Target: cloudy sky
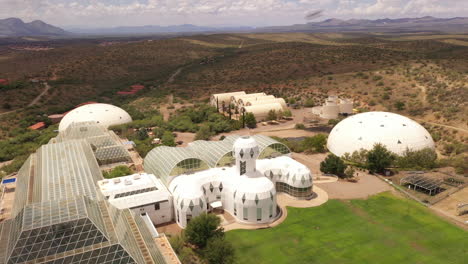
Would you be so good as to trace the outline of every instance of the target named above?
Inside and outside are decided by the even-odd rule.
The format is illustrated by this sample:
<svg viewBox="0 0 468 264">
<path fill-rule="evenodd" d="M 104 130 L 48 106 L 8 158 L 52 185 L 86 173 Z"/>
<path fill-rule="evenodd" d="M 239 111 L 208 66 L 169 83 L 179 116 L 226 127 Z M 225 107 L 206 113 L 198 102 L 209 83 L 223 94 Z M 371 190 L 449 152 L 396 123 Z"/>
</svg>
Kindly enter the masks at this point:
<svg viewBox="0 0 468 264">
<path fill-rule="evenodd" d="M 190 24 L 218 26 L 223 25 L 240 26 L 238 25 L 251 26 L 282 25 L 306 22 L 304 17 L 307 13 L 317 10 L 323 10 L 322 16 L 314 19 L 321 20 L 328 18 L 365 18 L 370 19 L 381 18 L 416 17 L 429 15 L 439 17 L 468 16 L 468 0 L 0 0 L 0 18 L 18 17 L 28 22 L 36 19 L 40 19 L 55 25 L 65 27 L 75 26 L 88 27 L 107 27 L 129 25 L 169 25 L 190 23 Z"/>
</svg>

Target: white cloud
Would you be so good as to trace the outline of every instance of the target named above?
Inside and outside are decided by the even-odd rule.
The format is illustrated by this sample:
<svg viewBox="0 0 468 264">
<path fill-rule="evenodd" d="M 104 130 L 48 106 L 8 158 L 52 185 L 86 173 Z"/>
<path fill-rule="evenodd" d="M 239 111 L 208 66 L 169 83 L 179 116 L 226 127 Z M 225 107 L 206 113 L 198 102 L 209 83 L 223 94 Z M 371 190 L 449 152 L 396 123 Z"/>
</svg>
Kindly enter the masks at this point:
<svg viewBox="0 0 468 264">
<path fill-rule="evenodd" d="M 238 25 L 272 25 L 298 23 L 306 22 L 303 19 L 305 13 L 316 10 L 324 10 L 324 17 L 353 18 L 401 17 L 430 15 L 435 16 L 462 16 L 468 14 L 468 0 L 322 0 L 0 0 L 0 17 L 19 17 L 26 20 L 40 19 L 60 26 L 67 25 L 112 26 L 120 25 L 169 24 L 191 23 L 209 25 L 229 24 Z"/>
</svg>

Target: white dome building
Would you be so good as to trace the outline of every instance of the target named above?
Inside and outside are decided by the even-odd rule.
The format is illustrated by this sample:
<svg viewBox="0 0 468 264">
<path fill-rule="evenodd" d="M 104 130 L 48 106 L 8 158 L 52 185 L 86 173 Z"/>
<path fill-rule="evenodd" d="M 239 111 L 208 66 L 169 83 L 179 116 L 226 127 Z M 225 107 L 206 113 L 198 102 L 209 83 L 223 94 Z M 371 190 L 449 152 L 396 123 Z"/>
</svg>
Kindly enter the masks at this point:
<svg viewBox="0 0 468 264">
<path fill-rule="evenodd" d="M 379 143 L 385 145 L 387 149 L 401 156 L 407 148 L 411 150 L 420 150 L 426 148 L 435 149 L 434 141 L 428 131 L 418 123 L 406 117 L 394 113 L 384 112 L 366 112 L 349 117 L 343 120 L 333 128 L 328 138 L 327 146 L 330 152 L 338 156 L 341 156 L 346 153 L 352 154 L 355 151 L 359 151 L 361 148 L 369 150 L 373 148 L 374 144 Z"/>
<path fill-rule="evenodd" d="M 297 199 L 308 199 L 312 197 L 313 178 L 309 169 L 304 165 L 285 155 L 267 158 L 262 158 L 265 153 L 279 153 L 271 147 L 280 143 L 263 136 L 254 136 L 234 137 L 230 136 L 222 141 L 214 142 L 197 141 L 185 148 L 167 148 L 159 147 L 152 150 L 145 158 L 145 170 L 154 172 L 166 185 L 173 196 L 174 214 L 176 222 L 180 227 L 185 228 L 188 222 L 193 218 L 204 212 L 220 208 L 228 212 L 238 222 L 249 224 L 263 224 L 273 222 L 281 215 L 277 205 L 277 192 L 283 192 Z M 230 156 L 233 166 L 227 166 L 221 161 Z M 214 166 L 209 169 L 204 169 L 202 163 Z M 177 162 L 169 161 L 177 157 Z M 206 162 L 202 162 L 201 158 L 206 158 Z M 210 154 L 214 154 L 212 159 L 210 158 Z"/>
<path fill-rule="evenodd" d="M 66 130 L 69 125 L 73 123 L 86 122 L 94 122 L 99 124 L 107 128 L 108 127 L 114 125 L 118 125 L 127 123 L 132 122 L 131 116 L 124 110 L 116 106 L 108 104 L 97 103 L 95 104 L 89 104 L 81 106 L 69 112 L 64 116 L 59 125 L 59 132 Z"/>
</svg>

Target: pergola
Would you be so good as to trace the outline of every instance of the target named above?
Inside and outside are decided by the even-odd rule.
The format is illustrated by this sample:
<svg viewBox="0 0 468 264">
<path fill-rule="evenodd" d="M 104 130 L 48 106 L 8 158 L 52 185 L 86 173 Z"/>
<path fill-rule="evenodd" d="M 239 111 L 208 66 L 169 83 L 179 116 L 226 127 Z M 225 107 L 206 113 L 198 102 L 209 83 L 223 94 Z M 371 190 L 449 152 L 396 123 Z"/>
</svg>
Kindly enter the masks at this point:
<svg viewBox="0 0 468 264">
<path fill-rule="evenodd" d="M 418 188 L 422 189 L 429 192 L 430 195 L 435 194 L 439 192 L 441 188 L 440 187 L 443 181 L 442 179 L 436 179 L 421 175 L 410 175 L 406 177 L 405 177 L 400 180 L 400 185 L 404 185 L 406 184 L 413 185 L 415 190 Z"/>
</svg>

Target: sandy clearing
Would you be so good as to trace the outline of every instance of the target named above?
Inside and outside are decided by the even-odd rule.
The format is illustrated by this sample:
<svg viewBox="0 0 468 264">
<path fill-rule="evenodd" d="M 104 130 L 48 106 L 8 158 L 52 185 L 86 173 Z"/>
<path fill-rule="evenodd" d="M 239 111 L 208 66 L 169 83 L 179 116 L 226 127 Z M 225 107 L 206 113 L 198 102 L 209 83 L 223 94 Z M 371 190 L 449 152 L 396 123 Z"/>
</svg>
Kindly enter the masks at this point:
<svg viewBox="0 0 468 264">
<path fill-rule="evenodd" d="M 468 220 L 468 214 L 463 214 L 465 215 L 459 216 L 457 214 L 457 205 L 464 203 L 462 204 L 468 203 L 468 187 L 466 187 L 461 190 L 451 195 L 439 202 L 432 206 L 445 212 L 449 215 L 453 216 L 463 222 Z"/>
<path fill-rule="evenodd" d="M 366 174 L 368 173 L 359 172 L 359 182 L 355 183 L 341 180 L 333 183 L 317 183 L 316 185 L 323 189 L 323 190 L 327 192 L 330 199 L 363 199 L 368 197 L 382 192 L 389 191 L 392 189 L 389 185 L 372 175 Z"/>
</svg>

